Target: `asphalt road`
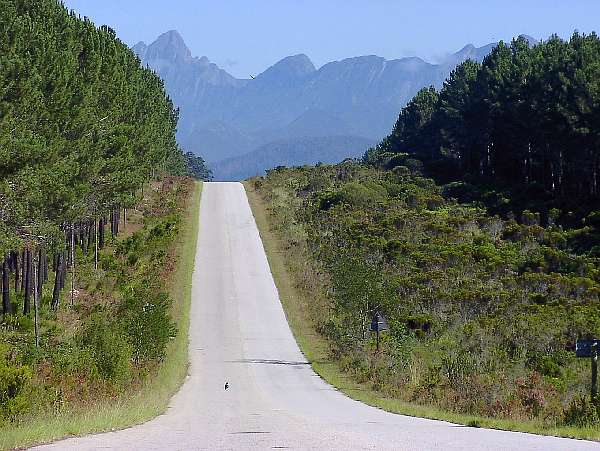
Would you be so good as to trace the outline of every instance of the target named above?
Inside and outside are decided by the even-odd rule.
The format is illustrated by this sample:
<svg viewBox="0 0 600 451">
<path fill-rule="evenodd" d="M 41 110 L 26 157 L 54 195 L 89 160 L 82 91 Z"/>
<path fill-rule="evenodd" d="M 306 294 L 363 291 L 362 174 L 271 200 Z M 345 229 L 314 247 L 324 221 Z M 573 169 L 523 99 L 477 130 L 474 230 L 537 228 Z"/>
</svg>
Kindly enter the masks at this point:
<svg viewBox="0 0 600 451">
<path fill-rule="evenodd" d="M 190 375 L 165 414 L 145 424 L 121 431 L 65 440 L 39 449 L 81 450 L 94 449 L 147 450 L 152 449 L 237 449 L 314 449 L 475 450 L 599 450 L 597 443 L 465 427 L 443 422 L 391 414 L 350 399 L 327 384 L 316 375 L 300 351 L 291 333 L 281 306 L 259 235 L 242 185 L 238 183 L 206 183 L 202 194 L 200 232 L 193 283 L 190 340 Z M 229 383 L 230 389 L 224 390 L 225 382 Z"/>
</svg>

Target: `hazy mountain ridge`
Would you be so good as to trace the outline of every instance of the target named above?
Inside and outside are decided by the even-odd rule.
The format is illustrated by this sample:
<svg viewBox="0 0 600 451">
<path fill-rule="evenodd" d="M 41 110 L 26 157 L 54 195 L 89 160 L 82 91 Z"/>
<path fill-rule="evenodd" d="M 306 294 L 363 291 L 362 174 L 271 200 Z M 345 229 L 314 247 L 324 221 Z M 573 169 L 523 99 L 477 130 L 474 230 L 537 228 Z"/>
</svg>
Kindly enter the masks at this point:
<svg viewBox="0 0 600 451">
<path fill-rule="evenodd" d="M 177 31 L 168 31 L 150 45 L 141 42 L 132 47 L 143 63 L 154 69 L 164 79 L 167 90 L 180 111 L 178 138 L 184 148 L 204 156 L 207 161 L 214 162 L 247 153 L 274 140 L 334 135 L 360 136 L 376 141 L 385 136 L 394 123 L 400 110 L 420 88 L 430 85 L 439 87 L 457 64 L 469 58 L 481 61 L 496 44 L 477 48 L 469 44 L 437 65 L 415 57 L 390 60 L 374 55 L 361 56 L 330 62 L 317 69 L 308 56 L 302 54 L 286 57 L 252 79 L 237 79 L 204 57 L 194 57 Z"/>
<path fill-rule="evenodd" d="M 359 157 L 363 155 L 367 148 L 375 144 L 375 141 L 360 137 L 350 136 L 323 136 L 321 137 L 307 137 L 284 139 L 268 143 L 247 154 L 237 156 L 214 163 L 210 165 L 214 178 L 221 181 L 239 180 L 258 175 L 263 175 L 265 170 L 278 166 L 299 166 L 307 164 L 314 164 L 319 162 L 328 164 L 340 162 L 346 158 Z"/>
</svg>

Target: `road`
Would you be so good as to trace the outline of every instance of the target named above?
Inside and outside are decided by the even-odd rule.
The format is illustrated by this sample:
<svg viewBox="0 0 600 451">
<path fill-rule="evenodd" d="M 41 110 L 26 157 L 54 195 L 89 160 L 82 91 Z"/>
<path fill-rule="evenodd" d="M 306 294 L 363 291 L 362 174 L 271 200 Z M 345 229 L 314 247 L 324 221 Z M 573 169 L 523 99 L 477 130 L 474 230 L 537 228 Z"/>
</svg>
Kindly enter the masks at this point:
<svg viewBox="0 0 600 451">
<path fill-rule="evenodd" d="M 155 449 L 175 450 L 200 449 L 314 449 L 475 450 L 599 450 L 597 443 L 465 427 L 444 422 L 391 414 L 350 399 L 327 384 L 315 374 L 299 349 L 288 326 L 243 186 L 238 183 L 208 183 L 204 185 L 201 205 L 200 232 L 193 279 L 189 354 L 190 358 L 190 373 L 180 392 L 174 397 L 167 412 L 148 423 L 121 431 L 65 440 L 39 449 L 81 450 L 94 449 L 146 450 Z M 224 382 L 229 382 L 231 388 L 224 390 Z"/>
</svg>

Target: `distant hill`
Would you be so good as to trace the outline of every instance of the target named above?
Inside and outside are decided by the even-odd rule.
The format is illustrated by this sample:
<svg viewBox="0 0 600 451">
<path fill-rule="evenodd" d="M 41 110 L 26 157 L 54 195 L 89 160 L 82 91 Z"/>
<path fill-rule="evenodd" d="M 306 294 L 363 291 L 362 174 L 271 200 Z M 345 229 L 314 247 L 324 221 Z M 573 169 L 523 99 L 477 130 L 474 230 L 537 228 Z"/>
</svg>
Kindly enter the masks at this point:
<svg viewBox="0 0 600 451">
<path fill-rule="evenodd" d="M 262 175 L 266 169 L 282 165 L 289 166 L 297 166 L 309 164 L 324 163 L 337 163 L 349 157 L 360 157 L 368 147 L 374 145 L 375 141 L 360 137 L 348 136 L 331 136 L 329 137 L 311 137 L 293 138 L 272 142 L 262 146 L 252 152 L 239 156 L 234 157 L 212 164 L 211 167 L 215 180 L 226 181 L 242 180 L 255 175 Z"/>
</svg>

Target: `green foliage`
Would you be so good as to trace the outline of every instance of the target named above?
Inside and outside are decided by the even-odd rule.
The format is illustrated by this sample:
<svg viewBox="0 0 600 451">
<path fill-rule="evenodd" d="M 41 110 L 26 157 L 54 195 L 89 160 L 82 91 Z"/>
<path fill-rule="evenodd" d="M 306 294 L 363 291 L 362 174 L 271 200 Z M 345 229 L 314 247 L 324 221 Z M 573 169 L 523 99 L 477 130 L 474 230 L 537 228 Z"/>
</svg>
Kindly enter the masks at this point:
<svg viewBox="0 0 600 451">
<path fill-rule="evenodd" d="M 415 170 L 381 170 L 349 162 L 335 166 L 271 170 L 266 177 L 254 179 L 254 186 L 270 205 L 275 227 L 284 239 L 291 259 L 306 259 L 297 284 L 318 291 L 329 301 L 313 305 L 317 329 L 329 339 L 332 353 L 349 373 L 386 394 L 465 413 L 517 419 L 538 419 L 552 426 L 564 422 L 570 406 L 586 392 L 590 369 L 568 349 L 578 337 L 600 336 L 600 315 L 597 311 L 600 286 L 597 258 L 576 241 L 596 224 L 592 215 L 587 229 L 564 229 L 553 224 L 543 227 L 539 213 L 524 211 L 517 220 L 492 216 L 477 204 L 457 202 L 456 198 L 469 198 L 476 186 L 460 183 L 441 188 Z M 374 311 L 382 312 L 390 328 L 383 335 L 382 352 L 374 356 L 374 341 L 368 329 Z M 394 162 L 403 167 L 408 157 L 401 156 Z"/>
<path fill-rule="evenodd" d="M 581 397 L 574 400 L 565 413 L 565 423 L 568 425 L 580 427 L 596 427 L 600 426 L 600 406 L 596 403 L 592 402 L 587 398 Z"/>
<path fill-rule="evenodd" d="M 212 172 L 207 166 L 204 160 L 201 156 L 196 155 L 191 152 L 186 152 L 184 158 L 185 156 L 187 176 L 188 175 L 198 180 L 206 181 L 210 181 L 212 178 Z"/>
<path fill-rule="evenodd" d="M 170 315 L 171 300 L 165 292 L 155 292 L 157 287 L 147 279 L 141 284 L 131 288 L 126 294 L 119 313 L 122 327 L 133 350 L 133 358 L 136 363 L 144 363 L 153 360 L 157 361 L 163 359 L 168 341 L 176 335 L 176 329 Z"/>
<path fill-rule="evenodd" d="M 108 381 L 118 384 L 124 383 L 130 375 L 132 350 L 131 346 L 115 324 L 107 318 L 106 312 L 97 312 L 89 317 L 84 324 L 78 338 L 82 348 L 89 350 L 94 364 L 99 376 Z"/>
<path fill-rule="evenodd" d="M 26 410 L 29 405 L 26 388 L 32 376 L 32 370 L 26 365 L 17 366 L 11 363 L 7 358 L 7 347 L 4 345 L 0 347 L 0 419 L 12 419 Z"/>
<path fill-rule="evenodd" d="M 3 1 L 0 8 L 0 159 L 0 197 L 4 213 L 0 225 L 0 254 L 20 248 L 23 243 L 43 241 L 48 247 L 61 247 L 63 236 L 60 226 L 64 223 L 104 215 L 119 206 L 129 206 L 135 203 L 135 192 L 154 174 L 167 172 L 177 174 L 185 172 L 186 161 L 176 142 L 175 134 L 178 117 L 159 77 L 149 69 L 141 66 L 138 58 L 106 25 L 98 28 L 87 18 L 83 19 L 55 0 L 41 0 L 37 2 Z"/>
</svg>

